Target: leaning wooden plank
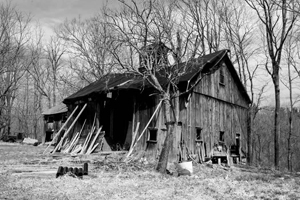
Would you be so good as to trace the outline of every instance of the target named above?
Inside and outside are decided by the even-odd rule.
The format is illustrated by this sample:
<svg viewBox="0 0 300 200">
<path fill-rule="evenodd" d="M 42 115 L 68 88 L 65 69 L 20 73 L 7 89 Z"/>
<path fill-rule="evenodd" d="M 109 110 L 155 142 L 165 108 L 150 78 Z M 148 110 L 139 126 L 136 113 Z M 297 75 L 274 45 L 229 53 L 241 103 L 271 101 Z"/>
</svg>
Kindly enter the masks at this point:
<svg viewBox="0 0 300 200">
<path fill-rule="evenodd" d="M 66 153 L 70 153 L 68 152 L 72 151 L 73 147 L 76 146 L 76 145 L 79 140 L 81 134 L 84 128 L 86 122 L 86 118 L 81 129 L 76 135 L 73 140 L 70 146 L 67 150 Z"/>
<path fill-rule="evenodd" d="M 95 127 L 93 127 L 92 130 L 91 130 L 86 138 L 86 139 L 82 147 L 82 149 L 80 153 L 80 154 L 84 154 L 86 152 L 86 148 L 90 140 L 90 139 L 92 136 L 95 130 Z"/>
<path fill-rule="evenodd" d="M 93 122 L 92 127 L 94 127 L 96 120 L 96 113 L 95 113 Z"/>
<path fill-rule="evenodd" d="M 97 138 L 101 137 L 100 138 L 98 141 L 100 141 L 97 143 L 99 143 L 98 147 L 99 145 L 100 152 L 102 148 L 104 143 L 103 141 L 105 138 L 104 139 L 105 132 L 100 132 L 101 135 Z M 96 149 L 93 150 L 94 147 L 92 145 L 92 148 L 91 148 L 85 153 L 90 154 Z"/>
<path fill-rule="evenodd" d="M 73 138 L 69 143 L 69 144 L 65 149 L 63 152 L 64 153 L 68 153 L 69 151 L 72 147 L 75 141 L 76 140 L 79 133 L 78 131 L 75 136 Z"/>
<path fill-rule="evenodd" d="M 99 144 L 98 142 L 91 150 L 86 153 L 86 155 L 90 155 L 96 148 Z"/>
<path fill-rule="evenodd" d="M 65 140 L 62 144 L 60 148 L 60 149 L 64 149 L 68 148 L 70 144 L 70 140 L 67 138 L 65 138 Z M 59 150 L 59 149 L 58 148 L 58 150 Z"/>
<path fill-rule="evenodd" d="M 95 126 L 92 132 L 87 139 L 86 142 L 85 146 L 83 146 L 83 153 L 86 153 L 89 147 L 91 139 L 92 139 L 92 138 L 94 134 L 94 138 L 97 133 L 96 131 L 96 127 Z"/>
<path fill-rule="evenodd" d="M 79 133 L 78 131 L 72 140 L 71 139 L 69 146 L 66 148 L 65 149 L 63 152 L 65 153 L 69 153 L 68 152 L 72 147 L 73 144 L 77 137 Z"/>
<path fill-rule="evenodd" d="M 74 142 L 74 143 L 71 147 L 67 153 L 69 153 L 73 151 L 77 144 L 80 138 L 80 136 L 78 136 Z"/>
<path fill-rule="evenodd" d="M 92 137 L 93 134 L 96 128 L 94 125 L 95 125 L 96 119 L 96 113 L 95 113 L 93 122 L 92 127 L 92 131 L 91 132 L 87 137 L 85 141 L 81 152 L 80 151 L 81 154 L 85 153 L 91 137 Z"/>
<path fill-rule="evenodd" d="M 43 153 L 44 155 L 45 153 L 52 144 L 54 140 L 55 142 L 56 137 L 58 137 L 61 132 L 65 127 L 74 114 L 78 108 L 78 106 L 76 106 L 76 107 L 66 121 L 60 129 L 52 140 L 51 142 L 47 147 Z"/>
<path fill-rule="evenodd" d="M 100 133 L 102 128 L 102 125 L 98 130 L 91 143 L 89 147 L 88 149 L 87 147 L 87 154 L 90 150 L 91 152 L 92 147 L 93 149 L 94 144 Z"/>
<path fill-rule="evenodd" d="M 70 153 L 73 154 L 77 153 L 81 151 L 82 147 L 83 146 L 80 145 L 76 146 L 76 148 Z"/>
<path fill-rule="evenodd" d="M 72 146 L 72 149 L 69 150 L 72 151 L 72 150 L 77 144 L 79 140 L 85 125 L 86 121 L 87 120 L 85 120 L 83 125 L 79 133 L 79 134 L 74 143 Z"/>
<path fill-rule="evenodd" d="M 136 141 L 132 147 L 132 150 L 131 148 L 126 156 L 127 159 L 131 154 L 133 151 L 133 150 L 138 142 L 142 137 L 144 133 L 147 129 L 152 120 L 158 111 L 161 106 L 162 102 L 162 99 L 157 106 L 157 107 L 153 114 L 146 125 L 144 129 Z"/>
<path fill-rule="evenodd" d="M 89 140 L 87 139 L 91 136 L 89 135 L 94 132 L 95 128 L 94 126 L 96 119 L 96 114 L 95 112 L 93 123 L 91 128 L 91 132 L 90 131 L 83 145 L 83 148 L 85 146 L 87 141 Z"/>
<path fill-rule="evenodd" d="M 80 135 L 83 130 L 84 127 L 86 122 L 86 119 L 84 120 L 83 124 L 79 132 L 78 132 L 78 134 L 75 135 L 75 137 L 73 139 L 72 143 L 71 143 L 71 146 L 74 146 L 74 144 L 77 140 L 78 137 L 80 137 Z M 73 143 L 73 144 L 72 144 Z"/>
<path fill-rule="evenodd" d="M 74 120 L 72 124 L 71 124 L 69 128 L 65 133 L 63 137 L 63 139 L 62 137 L 59 143 L 52 152 L 52 154 L 56 152 L 58 148 L 60 148 L 61 145 L 64 139 L 68 134 L 75 124 L 78 119 L 79 118 L 86 107 L 87 106 L 87 102 L 83 107 L 80 112 Z"/>
<path fill-rule="evenodd" d="M 131 144 L 130 148 L 131 150 L 134 144 L 135 144 L 135 140 L 137 135 L 140 123 L 141 122 L 137 122 L 137 125 L 135 131 L 133 135 Z"/>
<path fill-rule="evenodd" d="M 83 107 L 78 115 L 74 120 L 68 129 L 65 133 L 61 141 L 58 145 L 58 149 L 60 149 L 62 146 L 62 142 L 64 138 L 66 138 L 69 133 L 72 129 L 79 118 L 86 107 L 87 106 L 87 102 Z"/>
</svg>

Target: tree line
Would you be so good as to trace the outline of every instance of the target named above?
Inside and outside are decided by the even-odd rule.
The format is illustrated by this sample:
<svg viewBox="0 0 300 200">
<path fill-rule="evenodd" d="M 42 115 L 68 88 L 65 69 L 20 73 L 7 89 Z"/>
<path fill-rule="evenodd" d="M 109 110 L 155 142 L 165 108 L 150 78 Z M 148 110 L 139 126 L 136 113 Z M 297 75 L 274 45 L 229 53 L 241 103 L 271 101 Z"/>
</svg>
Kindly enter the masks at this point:
<svg viewBox="0 0 300 200">
<path fill-rule="evenodd" d="M 172 100 L 181 95 L 176 84 L 187 68 L 180 63 L 223 49 L 229 49 L 231 59 L 242 82 L 246 88 L 252 102 L 249 109 L 248 146 L 247 161 L 252 164 L 295 170 L 300 167 L 295 159 L 297 155 L 298 127 L 299 116 L 296 108 L 298 100 L 297 91 L 300 75 L 298 64 L 299 58 L 299 1 L 253 0 L 238 1 L 232 0 L 160 0 L 140 1 L 135 0 L 125 1 L 119 0 L 119 6 L 113 9 L 104 4 L 95 15 L 87 19 L 80 18 L 68 19 L 55 27 L 53 36 L 45 38 L 42 31 L 29 14 L 20 12 L 10 3 L 1 3 L 0 9 L 0 136 L 19 131 L 39 139 L 42 134 L 42 111 L 55 105 L 80 88 L 110 73 L 133 73 L 144 78 L 156 89 L 161 98 L 165 111 L 165 118 L 168 122 L 177 121 L 172 111 Z M 157 169 L 163 171 L 166 166 L 170 140 L 174 128 L 172 123 L 167 123 L 167 136 Z M 265 108 L 266 91 L 273 87 L 275 107 Z M 153 52 L 166 48 L 167 54 L 157 63 L 145 61 L 155 59 Z M 287 102 L 288 110 L 281 108 L 281 88 L 289 92 Z M 161 85 L 157 78 L 157 74 L 165 76 L 167 84 Z M 143 67 L 143 72 L 138 68 Z"/>
</svg>

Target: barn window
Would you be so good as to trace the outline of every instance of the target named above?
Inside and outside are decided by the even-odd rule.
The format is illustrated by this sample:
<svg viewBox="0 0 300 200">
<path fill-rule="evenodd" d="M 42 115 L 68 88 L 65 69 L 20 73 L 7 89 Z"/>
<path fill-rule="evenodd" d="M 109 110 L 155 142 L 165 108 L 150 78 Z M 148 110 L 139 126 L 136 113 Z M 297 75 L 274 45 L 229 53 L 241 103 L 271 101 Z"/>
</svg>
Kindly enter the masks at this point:
<svg viewBox="0 0 300 200">
<path fill-rule="evenodd" d="M 220 131 L 219 136 L 219 142 L 220 142 L 224 143 L 225 139 L 224 135 L 224 131 Z"/>
<path fill-rule="evenodd" d="M 150 128 L 149 126 L 148 131 L 149 133 L 148 138 L 148 142 L 157 142 L 157 133 L 158 129 L 156 128 Z"/>
<path fill-rule="evenodd" d="M 240 146 L 240 134 L 238 132 L 236 135 L 236 144 L 239 148 Z"/>
<path fill-rule="evenodd" d="M 222 66 L 220 69 L 219 75 L 220 81 L 219 79 L 219 84 L 224 86 L 225 84 L 225 79 L 224 70 Z"/>
<path fill-rule="evenodd" d="M 49 116 L 47 122 L 49 123 L 53 123 L 54 119 L 54 117 L 53 116 Z"/>
<path fill-rule="evenodd" d="M 200 127 L 196 127 L 196 141 L 203 141 L 202 134 L 202 128 Z"/>
<path fill-rule="evenodd" d="M 67 114 L 65 113 L 63 114 L 62 115 L 62 123 L 65 123 L 67 119 Z"/>
</svg>

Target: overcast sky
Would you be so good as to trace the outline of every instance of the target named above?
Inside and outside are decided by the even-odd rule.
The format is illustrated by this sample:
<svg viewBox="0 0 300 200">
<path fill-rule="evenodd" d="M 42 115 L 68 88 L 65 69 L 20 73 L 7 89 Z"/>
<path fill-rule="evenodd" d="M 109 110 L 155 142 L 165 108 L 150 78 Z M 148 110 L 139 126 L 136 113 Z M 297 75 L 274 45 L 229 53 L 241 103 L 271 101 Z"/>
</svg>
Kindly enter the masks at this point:
<svg viewBox="0 0 300 200">
<path fill-rule="evenodd" d="M 107 3 L 110 7 L 114 7 L 118 4 L 117 0 L 10 0 L 11 4 L 16 7 L 19 11 L 26 13 L 30 13 L 33 19 L 33 22 L 39 22 L 40 26 L 44 29 L 46 38 L 52 33 L 52 27 L 64 21 L 66 18 L 71 19 L 79 16 L 82 18 L 87 18 L 92 16 L 99 11 L 102 6 Z M 8 0 L 0 0 L 0 2 L 5 2 Z"/>
</svg>

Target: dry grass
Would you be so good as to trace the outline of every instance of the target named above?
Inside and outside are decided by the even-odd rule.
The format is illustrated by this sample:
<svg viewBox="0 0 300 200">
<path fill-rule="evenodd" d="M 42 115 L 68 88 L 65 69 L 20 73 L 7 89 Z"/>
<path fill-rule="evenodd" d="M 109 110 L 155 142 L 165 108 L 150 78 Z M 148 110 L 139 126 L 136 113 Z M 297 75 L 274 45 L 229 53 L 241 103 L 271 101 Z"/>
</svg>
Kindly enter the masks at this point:
<svg viewBox="0 0 300 200">
<path fill-rule="evenodd" d="M 70 166 L 79 165 L 90 159 L 86 157 L 82 158 L 73 158 L 59 159 L 46 156 L 41 154 L 45 147 L 36 147 L 21 145 L 5 145 L 0 142 L 0 162 L 5 164 L 0 167 L 0 199 L 47 199 L 51 200 L 56 199 L 80 200 L 85 199 L 182 199 L 223 199 L 300 199 L 299 187 L 300 185 L 300 177 L 293 174 L 287 174 L 265 170 L 235 167 L 228 170 L 215 166 L 212 168 L 202 165 L 196 166 L 194 175 L 176 177 L 168 175 L 162 175 L 152 170 L 154 166 L 137 163 L 127 165 L 121 162 L 105 159 L 101 157 L 92 157 L 90 166 L 91 175 L 80 179 L 65 176 L 56 179 L 54 173 L 46 176 L 30 175 L 34 171 L 54 169 L 61 165 Z M 18 173 L 23 171 L 27 171 L 27 173 Z"/>
</svg>

